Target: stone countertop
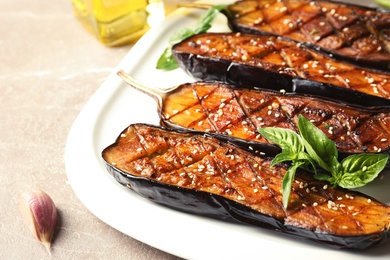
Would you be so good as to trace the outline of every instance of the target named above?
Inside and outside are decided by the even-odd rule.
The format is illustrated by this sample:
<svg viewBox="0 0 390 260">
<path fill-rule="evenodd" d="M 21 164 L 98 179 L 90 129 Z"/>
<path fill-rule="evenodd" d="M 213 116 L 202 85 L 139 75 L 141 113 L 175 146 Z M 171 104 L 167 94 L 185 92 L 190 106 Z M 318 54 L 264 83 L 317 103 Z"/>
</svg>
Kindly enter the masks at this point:
<svg viewBox="0 0 390 260">
<path fill-rule="evenodd" d="M 64 151 L 68 133 L 76 117 L 88 100 L 126 54 L 131 49 L 131 45 L 113 48 L 105 47 L 86 31 L 74 17 L 70 0 L 45 1 L 35 0 L 0 1 L 0 104 L 0 128 L 1 132 L 0 143 L 1 154 L 0 159 L 0 235 L 0 259 L 162 259 L 178 259 L 173 256 L 144 244 L 108 226 L 89 212 L 76 196 L 67 180 L 64 161 Z M 56 204 L 59 212 L 59 219 L 50 257 L 45 249 L 33 236 L 24 223 L 17 205 L 20 194 L 28 189 L 42 189 L 50 195 Z"/>
</svg>

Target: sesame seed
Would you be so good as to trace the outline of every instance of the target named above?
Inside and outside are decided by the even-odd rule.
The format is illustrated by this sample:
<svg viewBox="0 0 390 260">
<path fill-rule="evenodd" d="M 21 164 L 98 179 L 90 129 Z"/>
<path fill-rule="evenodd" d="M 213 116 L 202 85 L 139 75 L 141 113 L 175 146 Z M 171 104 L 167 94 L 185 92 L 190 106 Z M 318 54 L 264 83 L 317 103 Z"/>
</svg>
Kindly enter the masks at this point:
<svg viewBox="0 0 390 260">
<path fill-rule="evenodd" d="M 313 204 L 314 207 L 318 206 L 318 204 L 319 203 L 315 202 Z"/>
<path fill-rule="evenodd" d="M 126 137 L 126 134 L 121 134 L 122 139 L 123 138 Z"/>
</svg>

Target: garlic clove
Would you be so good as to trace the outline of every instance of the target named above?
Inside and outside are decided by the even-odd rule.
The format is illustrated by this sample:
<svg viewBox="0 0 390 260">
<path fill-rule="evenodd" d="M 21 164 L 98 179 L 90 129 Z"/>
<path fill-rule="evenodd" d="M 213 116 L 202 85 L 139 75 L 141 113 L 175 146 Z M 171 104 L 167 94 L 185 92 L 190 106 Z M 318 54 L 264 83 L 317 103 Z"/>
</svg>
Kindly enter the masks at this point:
<svg viewBox="0 0 390 260">
<path fill-rule="evenodd" d="M 50 196 L 46 193 L 40 190 L 34 190 L 32 191 L 28 191 L 23 193 L 19 200 L 19 208 L 25 222 L 30 230 L 38 240 L 45 246 L 50 254 L 50 248 L 57 220 L 57 212 L 56 207 L 53 201 Z"/>
</svg>

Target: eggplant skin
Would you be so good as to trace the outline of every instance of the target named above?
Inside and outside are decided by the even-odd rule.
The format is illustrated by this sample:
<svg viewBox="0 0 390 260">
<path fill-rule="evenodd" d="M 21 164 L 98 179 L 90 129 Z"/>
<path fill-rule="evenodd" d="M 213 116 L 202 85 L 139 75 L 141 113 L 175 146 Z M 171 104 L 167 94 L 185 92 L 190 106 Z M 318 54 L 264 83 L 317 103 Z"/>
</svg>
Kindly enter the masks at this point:
<svg viewBox="0 0 390 260">
<path fill-rule="evenodd" d="M 374 8 L 348 3 L 343 3 L 331 1 L 316 1 L 302 0 L 288 1 L 251 0 L 247 1 L 238 1 L 228 6 L 224 13 L 227 17 L 229 26 L 233 31 L 246 33 L 281 36 L 302 43 L 311 48 L 324 51 L 329 55 L 342 59 L 363 67 L 386 71 L 390 71 L 390 50 L 388 43 L 382 36 L 390 27 L 390 12 L 378 8 Z"/>
<path fill-rule="evenodd" d="M 360 68 L 341 61 L 337 61 L 321 54 L 308 49 L 301 45 L 285 39 L 266 36 L 237 33 L 201 33 L 188 38 L 172 47 L 172 53 L 179 66 L 189 74 L 198 80 L 211 81 L 221 81 L 226 83 L 311 95 L 326 99 L 339 101 L 364 107 L 377 107 L 390 106 L 390 74 Z"/>
<path fill-rule="evenodd" d="M 282 93 L 263 89 L 254 89 L 217 82 L 209 82 L 199 81 L 179 85 L 165 97 L 159 112 L 163 124 L 172 128 L 188 128 L 206 132 L 213 132 L 242 139 L 265 143 L 268 143 L 257 131 L 264 127 L 279 127 L 298 132 L 298 115 L 302 115 L 309 120 L 334 142 L 339 152 L 340 157 L 345 158 L 347 155 L 366 152 L 371 153 L 390 153 L 390 147 L 390 109 L 382 109 L 370 110 L 351 106 L 304 95 Z"/>
<path fill-rule="evenodd" d="M 206 134 L 190 131 L 180 131 L 144 124 L 134 124 L 125 129 L 113 144 L 102 150 L 102 156 L 108 171 L 118 182 L 143 197 L 158 204 L 180 211 L 227 221 L 247 224 L 315 241 L 335 248 L 366 249 L 385 242 L 390 235 L 389 229 L 390 221 L 390 207 L 358 192 L 329 187 L 325 187 L 325 183 L 314 179 L 306 171 L 298 171 L 294 182 L 289 209 L 285 210 L 282 206 L 280 189 L 281 179 L 286 170 L 286 165 L 270 167 L 271 157 L 267 146 L 256 155 L 227 142 L 230 138 L 220 139 L 220 135 Z M 253 174 L 258 174 L 255 179 Z M 257 148 L 262 149 L 260 144 Z"/>
</svg>

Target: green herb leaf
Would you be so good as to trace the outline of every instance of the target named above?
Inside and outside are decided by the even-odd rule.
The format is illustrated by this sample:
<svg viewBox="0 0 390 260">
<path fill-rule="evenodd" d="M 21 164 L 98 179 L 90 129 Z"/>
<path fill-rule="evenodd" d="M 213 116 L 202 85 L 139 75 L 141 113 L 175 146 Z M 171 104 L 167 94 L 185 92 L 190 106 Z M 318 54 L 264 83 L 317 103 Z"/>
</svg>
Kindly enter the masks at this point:
<svg viewBox="0 0 390 260">
<path fill-rule="evenodd" d="M 293 131 L 289 129 L 278 128 L 270 127 L 265 127 L 258 130 L 260 134 L 268 140 L 280 146 L 281 149 L 286 153 L 298 154 L 299 153 L 303 151 L 304 151 L 304 146 L 302 144 L 301 138 L 298 134 Z"/>
<path fill-rule="evenodd" d="M 380 5 L 385 8 L 390 9 L 390 0 L 376 0 L 374 1 Z"/>
<path fill-rule="evenodd" d="M 318 180 L 327 181 L 330 183 L 334 183 L 335 182 L 333 177 L 328 174 L 322 173 L 317 173 L 313 176 Z"/>
<path fill-rule="evenodd" d="M 211 7 L 206 13 L 201 16 L 200 17 L 196 25 L 194 30 L 195 34 L 205 32 L 209 29 L 211 28 L 213 21 L 214 21 L 217 14 L 227 6 L 225 5 L 218 5 Z"/>
<path fill-rule="evenodd" d="M 186 28 L 181 29 L 175 32 L 169 41 L 169 46 L 163 53 L 159 58 L 156 65 L 156 68 L 162 70 L 168 70 L 166 71 L 172 70 L 178 68 L 178 66 L 172 54 L 172 46 L 177 43 L 180 42 L 189 37 L 196 34 L 205 32 L 211 28 L 212 24 L 216 17 L 218 13 L 224 9 L 227 5 L 216 5 L 209 8 L 207 12 L 199 17 L 199 19 L 196 24 L 194 29 Z"/>
<path fill-rule="evenodd" d="M 283 205 L 286 209 L 288 206 L 288 204 L 292 188 L 292 185 L 295 175 L 297 169 L 305 163 L 303 162 L 298 162 L 289 167 L 289 168 L 284 176 L 282 183 L 282 197 Z"/>
<path fill-rule="evenodd" d="M 162 54 L 157 62 L 157 68 L 168 70 L 172 70 L 178 68 L 178 65 L 174 58 L 173 59 L 171 48 L 166 48 L 163 54 Z"/>
<path fill-rule="evenodd" d="M 388 160 L 388 155 L 384 154 L 354 154 L 356 155 L 351 155 L 344 159 L 341 163 L 344 173 L 341 177 L 341 179 L 338 183 L 338 185 L 344 188 L 356 188 L 361 187 L 374 180 L 378 175 L 382 171 L 386 165 Z"/>
<path fill-rule="evenodd" d="M 325 134 L 312 123 L 303 116 L 299 114 L 298 121 L 298 127 L 301 135 L 304 140 L 304 145 L 308 153 L 313 160 L 321 167 L 330 172 L 333 170 L 331 166 L 334 162 L 334 158 L 338 158 L 338 152 L 335 143 L 328 138 Z"/>
<path fill-rule="evenodd" d="M 184 28 L 177 31 L 173 34 L 169 40 L 170 45 L 173 45 L 195 34 L 195 33 L 192 29 L 186 28 Z"/>
<path fill-rule="evenodd" d="M 314 171 L 314 177 L 319 180 L 327 181 L 334 186 L 340 186 L 344 188 L 359 188 L 374 180 L 387 164 L 389 155 L 385 154 L 369 154 L 365 153 L 348 156 L 340 163 L 338 160 L 338 151 L 335 143 L 331 140 L 319 129 L 313 124 L 301 115 L 298 116 L 298 126 L 300 135 L 288 129 L 268 127 L 259 129 L 259 133 L 271 142 L 281 146 L 282 152 L 275 156 L 272 165 L 282 162 L 291 161 L 292 163 L 285 175 L 282 183 L 283 205 L 287 208 L 293 181 L 297 168 L 306 168 L 311 165 Z M 317 171 L 316 166 L 319 166 L 328 173 Z"/>
</svg>

